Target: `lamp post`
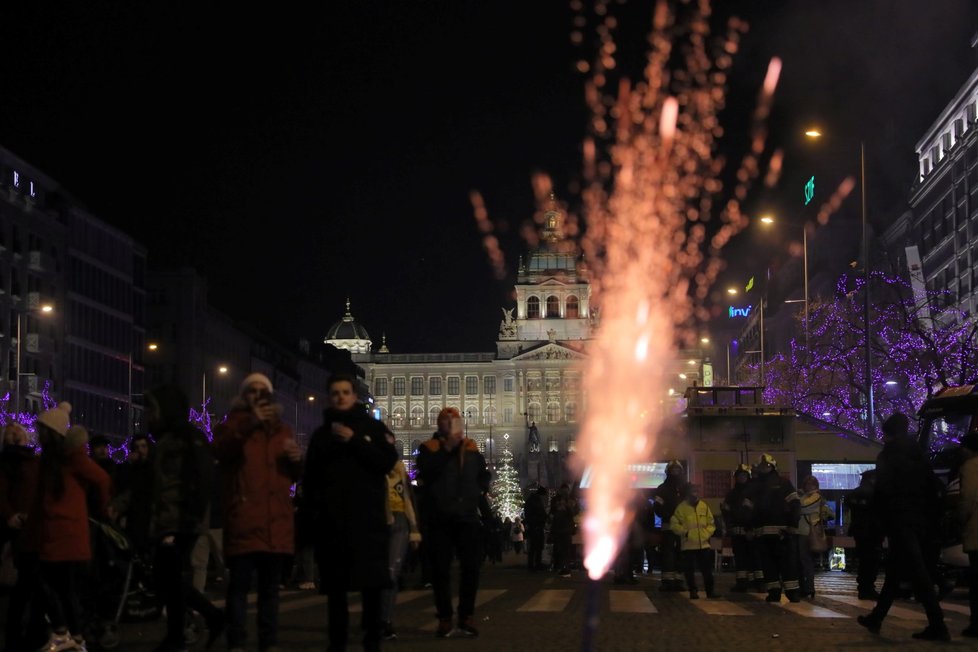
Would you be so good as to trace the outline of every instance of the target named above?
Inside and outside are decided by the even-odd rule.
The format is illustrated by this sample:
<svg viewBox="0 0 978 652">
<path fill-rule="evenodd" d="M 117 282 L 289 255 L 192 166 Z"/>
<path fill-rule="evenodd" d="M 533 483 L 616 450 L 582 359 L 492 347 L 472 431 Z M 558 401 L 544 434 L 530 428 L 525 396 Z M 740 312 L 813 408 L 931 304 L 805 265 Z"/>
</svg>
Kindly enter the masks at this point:
<svg viewBox="0 0 978 652">
<path fill-rule="evenodd" d="M 21 412 L 21 376 L 30 374 L 21 373 L 22 345 L 22 320 L 24 313 L 17 311 L 16 332 L 17 345 L 16 350 L 15 392 L 15 413 Z M 48 314 L 52 313 L 54 309 L 51 304 L 43 304 L 36 309 L 43 314 Z"/>
<path fill-rule="evenodd" d="M 207 373 L 206 368 L 202 374 L 202 407 L 206 404 L 207 400 Z M 218 373 L 225 376 L 228 372 L 228 367 L 223 365 L 222 365 L 217 368 Z"/>
<path fill-rule="evenodd" d="M 862 242 L 861 246 L 864 263 L 864 293 L 863 316 L 865 335 L 865 355 L 864 359 L 866 382 L 867 414 L 867 426 L 866 435 L 871 438 L 875 437 L 875 426 L 874 393 L 872 381 L 872 358 L 870 324 L 871 311 L 870 284 L 870 263 L 869 228 L 867 214 L 866 179 L 865 166 L 865 141 L 860 140 L 859 146 L 860 154 L 860 181 Z M 805 132 L 805 136 L 811 139 L 821 138 L 822 134 L 818 129 L 811 128 Z"/>
</svg>

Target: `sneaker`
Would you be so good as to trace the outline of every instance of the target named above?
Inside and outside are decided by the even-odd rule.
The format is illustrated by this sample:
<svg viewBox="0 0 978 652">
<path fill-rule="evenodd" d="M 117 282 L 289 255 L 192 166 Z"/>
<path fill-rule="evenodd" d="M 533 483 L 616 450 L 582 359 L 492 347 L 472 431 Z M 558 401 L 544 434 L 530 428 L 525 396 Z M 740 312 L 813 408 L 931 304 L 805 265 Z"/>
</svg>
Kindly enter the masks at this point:
<svg viewBox="0 0 978 652">
<path fill-rule="evenodd" d="M 971 625 L 965 629 L 960 634 L 965 637 L 978 638 L 978 625 Z"/>
<path fill-rule="evenodd" d="M 393 640 L 397 638 L 397 634 L 393 627 L 391 623 L 386 622 L 381 624 L 381 640 Z"/>
<path fill-rule="evenodd" d="M 435 635 L 439 638 L 450 638 L 454 632 L 451 619 L 440 619 Z"/>
<path fill-rule="evenodd" d="M 870 615 L 859 615 L 857 618 L 857 623 L 867 629 L 870 633 L 878 635 L 880 632 L 881 626 L 881 622 Z"/>
<path fill-rule="evenodd" d="M 67 633 L 58 634 L 52 633 L 46 644 L 39 648 L 37 652 L 55 652 L 72 651 L 79 650 L 76 641 Z"/>
<path fill-rule="evenodd" d="M 474 620 L 471 616 L 460 621 L 458 627 L 458 631 L 464 636 L 473 638 L 478 637 L 479 633 L 478 629 L 474 625 Z"/>
<path fill-rule="evenodd" d="M 924 630 L 912 634 L 912 638 L 920 640 L 939 641 L 950 641 L 951 638 L 946 626 L 942 624 L 940 626 L 936 627 L 928 625 Z"/>
</svg>

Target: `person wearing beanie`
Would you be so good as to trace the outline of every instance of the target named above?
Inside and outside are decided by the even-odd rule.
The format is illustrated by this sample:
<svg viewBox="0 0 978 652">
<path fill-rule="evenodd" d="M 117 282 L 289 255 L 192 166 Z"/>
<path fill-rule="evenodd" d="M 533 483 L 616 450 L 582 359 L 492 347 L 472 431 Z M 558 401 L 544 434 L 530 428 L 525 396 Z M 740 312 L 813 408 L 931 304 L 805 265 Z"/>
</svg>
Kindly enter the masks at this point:
<svg viewBox="0 0 978 652">
<path fill-rule="evenodd" d="M 925 629 L 912 635 L 915 639 L 945 641 L 950 638 L 926 557 L 930 533 L 936 529 L 935 517 L 943 512 L 938 488 L 941 484 L 923 451 L 908 435 L 909 420 L 902 413 L 896 413 L 885 420 L 882 426 L 885 444 L 876 461 L 876 482 L 873 496 L 875 508 L 880 516 L 883 530 L 890 544 L 884 583 L 874 609 L 868 614 L 857 618 L 858 623 L 877 635 L 903 580 L 910 580 L 918 600 L 924 608 L 928 623 Z"/>
<path fill-rule="evenodd" d="M 460 570 L 457 631 L 464 636 L 474 637 L 478 635 L 474 617 L 475 600 L 480 576 L 482 523 L 490 514 L 482 512 L 486 504 L 485 498 L 489 485 L 489 474 L 485 460 L 474 441 L 464 436 L 463 421 L 458 413 L 450 408 L 439 415 L 437 432 L 420 447 L 417 458 L 418 482 L 423 489 L 425 505 L 422 509 L 427 526 L 424 532 L 432 569 L 432 580 L 438 623 L 436 636 L 443 638 L 453 635 L 451 575 L 452 559 L 458 557 Z"/>
<path fill-rule="evenodd" d="M 368 651 L 379 651 L 382 634 L 381 593 L 391 584 L 390 531 L 388 516 L 389 484 L 386 477 L 398 460 L 393 440 L 384 424 L 372 418 L 356 395 L 356 378 L 338 373 L 329 379 L 327 387 L 329 405 L 324 414 L 324 423 L 313 434 L 308 447 L 306 470 L 302 484 L 306 503 L 315 515 L 314 535 L 317 561 L 320 574 L 320 591 L 327 595 L 329 650 L 346 650 L 349 634 L 349 619 L 348 591 L 360 591 L 362 599 L 363 648 Z"/>
<path fill-rule="evenodd" d="M 22 425 L 14 422 L 4 427 L 2 435 L 3 447 L 0 453 L 0 536 L 0 548 L 6 541 L 10 543 L 17 579 L 8 596 L 7 615 L 5 623 L 5 650 L 12 652 L 25 649 L 36 649 L 43 641 L 30 638 L 40 638 L 35 633 L 33 637 L 25 629 L 25 615 L 38 582 L 36 556 L 24 552 L 23 528 L 36 492 L 40 461 L 33 448 L 29 446 L 29 435 Z M 35 618 L 34 629 L 38 629 L 40 618 Z"/>
<path fill-rule="evenodd" d="M 244 649 L 246 634 L 247 597 L 255 572 L 258 578 L 257 610 L 259 649 L 265 652 L 277 651 L 279 595 L 279 582 L 286 557 L 294 553 L 294 519 L 290 486 L 300 477 L 302 457 L 291 426 L 282 420 L 282 406 L 273 399 L 271 382 L 263 374 L 251 374 L 245 378 L 230 411 L 214 431 L 213 450 L 220 467 L 225 563 L 229 573 L 227 592 L 227 643 L 232 652 Z"/>
<path fill-rule="evenodd" d="M 37 420 L 37 429 L 41 450 L 37 489 L 24 526 L 25 548 L 38 559 L 39 590 L 52 633 L 45 649 L 54 650 L 69 649 L 72 644 L 82 644 L 81 608 L 79 603 L 80 577 L 85 565 L 92 558 L 86 492 L 90 487 L 96 492 L 98 512 L 92 516 L 102 518 L 110 497 L 111 479 L 87 454 L 88 433 L 83 427 L 76 425 L 69 427 L 71 404 L 64 402 L 41 414 Z"/>
</svg>

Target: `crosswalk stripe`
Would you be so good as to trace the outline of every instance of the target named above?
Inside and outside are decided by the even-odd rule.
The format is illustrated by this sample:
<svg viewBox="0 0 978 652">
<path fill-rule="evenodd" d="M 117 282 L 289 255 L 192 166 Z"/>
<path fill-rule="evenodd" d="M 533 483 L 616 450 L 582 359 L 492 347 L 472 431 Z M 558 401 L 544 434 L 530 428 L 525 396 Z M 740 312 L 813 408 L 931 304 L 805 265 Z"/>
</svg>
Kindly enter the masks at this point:
<svg viewBox="0 0 978 652">
<path fill-rule="evenodd" d="M 534 595 L 531 599 L 522 606 L 517 609 L 517 611 L 526 612 L 558 612 L 563 610 L 573 597 L 574 591 L 567 589 L 561 589 L 559 590 L 543 590 Z"/>
<path fill-rule="evenodd" d="M 870 610 L 876 605 L 875 601 L 869 600 L 861 600 L 853 596 L 831 595 L 824 595 L 827 599 Z M 921 612 L 901 607 L 894 606 L 889 609 L 888 615 L 907 620 L 926 621 L 926 615 Z"/>
<path fill-rule="evenodd" d="M 970 607 L 965 606 L 951 603 L 947 602 L 941 602 L 941 607 L 944 611 L 948 611 L 961 614 L 968 615 L 970 618 L 971 612 Z"/>
<path fill-rule="evenodd" d="M 610 609 L 612 612 L 625 613 L 658 613 L 657 609 L 649 599 L 646 593 L 642 591 L 611 590 L 609 593 Z"/>
<path fill-rule="evenodd" d="M 752 612 L 732 602 L 726 600 L 704 599 L 691 600 L 690 598 L 689 602 L 701 611 L 709 615 L 724 616 L 753 616 Z"/>
<path fill-rule="evenodd" d="M 848 618 L 851 617 L 808 602 L 801 602 L 793 603 L 788 600 L 786 596 L 782 595 L 779 603 L 768 603 L 773 604 L 798 615 L 811 618 Z M 757 599 L 766 599 L 766 596 L 762 594 L 750 594 Z"/>
<path fill-rule="evenodd" d="M 478 591 L 475 602 L 475 607 L 479 607 L 498 597 L 507 592 L 507 589 L 484 589 Z M 426 615 L 424 624 L 420 625 L 418 629 L 423 632 L 434 632 L 437 627 L 437 621 Z M 457 595 L 452 598 L 457 601 Z M 431 594 L 428 590 L 426 593 Z"/>
<path fill-rule="evenodd" d="M 398 605 L 413 601 L 422 597 L 432 595 L 431 590 L 411 590 L 409 591 L 402 591 L 397 594 L 396 601 Z M 351 613 L 362 613 L 362 603 L 358 603 L 350 606 L 349 611 Z"/>
</svg>

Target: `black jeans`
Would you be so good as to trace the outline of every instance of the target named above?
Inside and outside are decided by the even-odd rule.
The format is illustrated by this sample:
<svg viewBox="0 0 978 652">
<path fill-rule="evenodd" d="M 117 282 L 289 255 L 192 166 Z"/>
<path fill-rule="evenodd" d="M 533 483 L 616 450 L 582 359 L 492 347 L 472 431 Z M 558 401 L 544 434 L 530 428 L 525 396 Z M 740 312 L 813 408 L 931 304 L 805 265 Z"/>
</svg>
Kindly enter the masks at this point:
<svg viewBox="0 0 978 652">
<path fill-rule="evenodd" d="M 329 650 L 344 651 L 348 641 L 349 621 L 349 614 L 347 592 L 344 588 L 328 592 L 328 616 Z M 363 644 L 365 650 L 379 649 L 381 629 L 381 589 L 377 588 L 362 591 L 362 628 L 364 632 Z"/>
<path fill-rule="evenodd" d="M 227 593 L 227 610 L 228 626 L 227 635 L 228 647 L 244 647 L 246 636 L 247 595 L 250 589 L 253 574 L 257 573 L 257 616 L 259 647 L 262 651 L 277 644 L 279 597 L 279 582 L 285 555 L 272 553 L 250 553 L 227 557 L 226 564 L 229 574 L 229 581 Z"/>
<path fill-rule="evenodd" d="M 697 565 L 703 578 L 704 588 L 708 593 L 713 591 L 714 585 L 713 567 L 714 565 L 714 553 L 711 548 L 696 550 L 686 550 L 682 551 L 682 556 L 684 563 L 684 572 L 689 591 L 696 591 L 695 572 Z"/>
<path fill-rule="evenodd" d="M 572 534 L 569 532 L 552 532 L 553 550 L 553 567 L 556 572 L 561 573 L 569 570 L 569 565 L 571 560 L 572 540 Z"/>
<path fill-rule="evenodd" d="M 731 539 L 735 568 L 735 576 L 738 581 L 745 581 L 753 574 L 754 566 L 750 552 L 750 544 L 745 535 L 732 535 Z"/>
<path fill-rule="evenodd" d="M 911 526 L 901 525 L 891 528 L 888 534 L 890 549 L 884 583 L 877 603 L 870 615 L 875 620 L 882 621 L 886 616 L 899 590 L 900 582 L 904 579 L 910 579 L 917 599 L 924 608 L 929 626 L 941 628 L 945 626 L 943 615 L 934 586 L 932 577 L 928 571 L 922 541 L 923 536 L 919 529 Z"/>
<path fill-rule="evenodd" d="M 764 565 L 764 576 L 766 584 L 766 589 L 769 593 L 773 591 L 780 593 L 783 588 L 786 592 L 799 591 L 796 539 L 795 535 L 788 534 L 784 536 L 776 535 L 763 535 L 756 538 L 755 543 Z"/>
<path fill-rule="evenodd" d="M 881 540 L 876 537 L 856 537 L 855 542 L 855 552 L 858 564 L 857 573 L 857 585 L 859 593 L 873 593 L 875 589 L 875 584 L 881 563 Z"/>
<path fill-rule="evenodd" d="M 5 626 L 5 651 L 12 652 L 29 649 L 35 649 L 42 644 L 46 627 L 43 613 L 38 604 L 39 564 L 36 554 L 16 552 L 14 556 L 14 563 L 17 570 L 17 580 L 8 597 L 7 616 Z"/>
<path fill-rule="evenodd" d="M 478 587 L 482 555 L 481 546 L 482 539 L 480 523 L 456 523 L 433 524 L 429 533 L 429 540 L 433 577 L 433 587 L 437 617 L 442 620 L 449 620 L 453 615 L 452 602 L 451 578 L 450 574 L 453 557 L 458 556 L 460 570 L 459 587 L 458 616 L 460 621 L 473 615 L 475 599 Z"/>
<path fill-rule="evenodd" d="M 528 557 L 528 566 L 529 570 L 538 570 L 543 568 L 542 557 L 544 546 L 545 533 L 543 527 L 539 528 L 528 529 L 526 533 Z"/>
<path fill-rule="evenodd" d="M 185 614 L 187 606 L 202 615 L 209 625 L 216 622 L 221 618 L 222 612 L 192 586 L 191 553 L 198 537 L 194 534 L 182 533 L 175 535 L 173 545 L 158 544 L 154 551 L 153 564 L 154 581 L 157 592 L 167 610 L 167 632 L 165 642 L 181 648 L 184 644 Z"/>
<path fill-rule="evenodd" d="M 81 607 L 79 599 L 79 577 L 84 562 L 50 562 L 40 561 L 39 568 L 40 587 L 46 608 L 46 613 L 52 629 L 57 632 L 66 630 L 75 635 L 81 635 Z"/>
</svg>

